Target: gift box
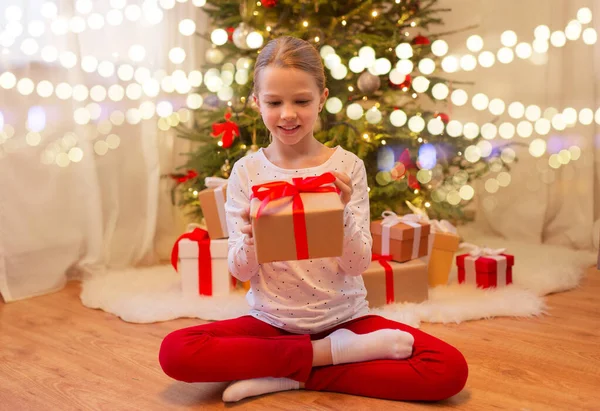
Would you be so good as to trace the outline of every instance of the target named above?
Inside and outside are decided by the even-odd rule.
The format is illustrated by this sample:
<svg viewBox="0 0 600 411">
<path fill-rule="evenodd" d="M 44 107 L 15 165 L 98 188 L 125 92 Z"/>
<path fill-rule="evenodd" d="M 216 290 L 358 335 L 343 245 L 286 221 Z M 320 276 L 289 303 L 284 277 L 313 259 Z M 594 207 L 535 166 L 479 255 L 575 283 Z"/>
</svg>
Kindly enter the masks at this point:
<svg viewBox="0 0 600 411">
<path fill-rule="evenodd" d="M 405 203 L 413 213 L 407 215 L 410 219 L 430 224 L 430 233 L 428 241 L 428 251 L 426 256 L 421 258 L 428 266 L 428 279 L 430 287 L 447 284 L 455 253 L 459 246 L 460 238 L 457 233 L 457 229 L 451 223 L 446 220 L 440 220 L 430 219 L 426 211 L 417 207 L 407 200 Z"/>
<path fill-rule="evenodd" d="M 430 225 L 424 222 L 411 220 L 405 217 L 399 217 L 394 212 L 386 211 L 382 214 L 383 219 L 372 222 L 370 227 L 373 240 L 373 252 L 377 254 L 386 255 L 392 255 L 392 261 L 403 262 L 419 258 L 427 255 L 428 249 L 428 239 L 430 232 Z"/>
<path fill-rule="evenodd" d="M 367 292 L 367 298 L 370 307 L 376 307 L 394 303 L 405 302 L 419 303 L 428 299 L 428 289 L 427 266 L 424 262 L 418 259 L 402 263 L 391 261 L 390 256 L 384 257 L 374 255 L 374 259 L 362 276 Z"/>
<path fill-rule="evenodd" d="M 181 236 L 174 245 L 171 257 L 171 263 L 181 276 L 182 292 L 184 296 L 214 296 L 227 295 L 234 289 L 236 280 L 230 274 L 228 270 L 228 239 L 211 240 L 206 231 L 197 228 L 192 231 Z"/>
<path fill-rule="evenodd" d="M 198 200 L 203 213 L 208 232 L 211 239 L 228 238 L 228 232 L 226 220 L 225 207 L 226 198 L 227 180 L 214 177 L 210 177 L 204 180 L 207 188 L 198 193 Z"/>
<path fill-rule="evenodd" d="M 330 184 L 336 179 L 330 172 L 320 176 L 304 178 L 294 178 L 292 183 L 280 181 L 253 186 L 250 215 L 258 263 L 336 257 L 341 256 L 343 251 L 344 219 L 344 207 L 336 187 Z"/>
<path fill-rule="evenodd" d="M 457 234 L 446 232 L 435 232 L 430 234 L 429 241 L 430 244 L 428 260 L 428 279 L 430 287 L 447 284 L 455 253 L 459 247 L 460 239 Z"/>
<path fill-rule="evenodd" d="M 482 250 L 456 256 L 456 261 L 458 269 L 458 279 L 459 283 L 475 284 L 479 287 L 485 288 L 505 286 L 512 283 L 512 268 L 514 264 L 514 256 L 501 252 L 504 250 L 498 250 L 480 249 Z"/>
</svg>

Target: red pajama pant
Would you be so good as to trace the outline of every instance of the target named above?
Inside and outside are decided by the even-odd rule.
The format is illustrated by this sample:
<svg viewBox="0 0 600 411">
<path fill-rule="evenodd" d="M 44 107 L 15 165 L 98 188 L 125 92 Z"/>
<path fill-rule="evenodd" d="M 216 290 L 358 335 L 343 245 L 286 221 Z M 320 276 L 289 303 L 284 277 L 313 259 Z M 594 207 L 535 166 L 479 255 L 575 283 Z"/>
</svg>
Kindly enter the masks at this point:
<svg viewBox="0 0 600 411">
<path fill-rule="evenodd" d="M 187 382 L 216 382 L 268 377 L 285 377 L 305 383 L 305 389 L 336 392 L 395 400 L 411 400 L 434 401 L 450 397 L 461 391 L 467 381 L 468 369 L 464 357 L 457 349 L 442 341 L 415 328 L 379 316 L 367 315 L 350 321 L 318 334 L 304 335 L 292 334 L 249 316 L 191 327 L 174 331 L 163 340 L 159 356 L 160 363 L 165 373 L 174 379 Z M 386 328 L 403 330 L 415 336 L 412 357 L 402 360 L 381 360 L 316 367 L 312 367 L 313 354 L 311 340 L 322 339 L 338 328 L 346 328 L 358 334 L 363 334 Z"/>
</svg>

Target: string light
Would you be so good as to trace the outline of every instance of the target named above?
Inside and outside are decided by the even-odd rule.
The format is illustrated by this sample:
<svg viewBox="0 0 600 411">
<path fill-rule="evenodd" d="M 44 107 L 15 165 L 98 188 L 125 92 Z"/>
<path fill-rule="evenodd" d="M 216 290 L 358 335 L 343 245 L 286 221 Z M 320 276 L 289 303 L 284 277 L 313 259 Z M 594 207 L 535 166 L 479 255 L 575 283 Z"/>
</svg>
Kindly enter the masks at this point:
<svg viewBox="0 0 600 411">
<path fill-rule="evenodd" d="M 186 94 L 202 83 L 202 72 L 192 83 L 192 75 L 182 72 L 178 75 L 164 73 L 160 79 L 155 78 L 156 72 L 151 77 L 148 68 L 139 67 L 135 69 L 129 65 L 124 64 L 117 66 L 109 61 L 99 61 L 93 56 L 85 56 L 78 62 L 76 55 L 68 51 L 59 54 L 56 49 L 44 48 L 40 53 L 50 61 L 60 61 L 64 68 L 72 68 L 78 63 L 86 73 L 98 72 L 102 77 L 108 78 L 115 74 L 123 81 L 130 81 L 135 77 L 135 82 L 123 86 L 114 84 L 107 89 L 99 85 L 90 85 L 89 90 L 86 86 L 61 83 L 55 86 L 49 80 L 41 80 L 37 85 L 29 78 L 18 79 L 10 72 L 0 73 L 0 86 L 6 89 L 15 88 L 22 94 L 28 95 L 35 91 L 40 97 L 45 98 L 55 95 L 62 99 L 72 98 L 77 101 L 93 100 L 100 103 L 108 98 L 114 101 L 121 101 L 125 95 L 132 100 L 139 100 L 143 94 L 149 97 L 156 97 L 162 88 L 163 92 Z M 89 1 L 77 2 L 76 7 L 84 17 L 74 18 L 60 17 L 50 3 L 44 3 L 42 9 L 44 17 L 54 19 L 53 26 L 48 26 L 54 31 L 67 35 L 68 31 L 80 33 L 85 30 L 98 30 L 105 24 L 111 24 L 124 15 L 129 21 L 136 21 L 143 17 L 153 24 L 159 24 L 163 12 L 158 9 L 173 9 L 175 0 L 159 0 L 154 7 L 129 5 L 123 0 L 110 0 L 111 10 L 105 15 L 93 12 L 93 3 Z M 520 58 L 531 58 L 532 52 L 547 49 L 549 41 L 555 48 L 564 45 L 567 40 L 573 41 L 582 38 L 586 44 L 595 44 L 597 37 L 595 30 L 591 27 L 583 29 L 582 25 L 591 22 L 591 10 L 582 7 L 577 14 L 578 20 L 571 20 L 564 31 L 551 32 L 540 25 L 534 32 L 536 38 L 531 44 L 523 42 L 519 43 L 517 38 L 508 31 L 502 34 L 501 38 L 506 49 Z M 573 109 L 554 114 L 548 118 L 540 118 L 540 108 L 525 109 L 525 116 L 528 121 L 522 120 L 516 126 L 509 123 L 519 136 L 527 139 L 535 129 L 536 133 L 551 127 L 557 130 L 562 130 L 578 121 L 582 124 L 591 124 L 594 119 L 594 112 L 588 108 L 582 109 L 578 113 Z M 466 71 L 474 69 L 478 62 L 483 67 L 491 67 L 497 58 L 501 63 L 509 60 L 509 52 L 505 51 L 496 55 L 490 51 L 482 51 L 484 41 L 478 36 L 471 36 L 467 41 L 467 47 L 474 53 L 480 52 L 479 56 L 465 55 L 459 59 L 454 56 L 440 67 L 445 71 L 454 72 L 460 68 Z M 431 59 L 421 59 L 418 64 L 419 71 L 424 75 L 413 79 L 411 86 L 416 92 L 423 93 L 430 89 L 430 80 L 423 76 L 432 74 L 436 67 Z M 245 84 L 241 69 L 229 78 L 230 83 L 226 84 L 226 78 L 216 77 L 209 81 L 205 80 L 207 87 L 222 97 L 227 97 L 231 90 L 230 84 L 235 80 L 239 84 Z M 29 53 L 36 53 L 40 51 L 36 39 L 45 33 L 45 27 L 36 22 L 27 29 L 31 37 L 22 47 Z M 360 72 L 366 68 L 373 70 L 379 75 L 387 75 L 387 64 L 373 55 L 374 64 L 367 57 Z M 181 35 L 190 36 L 195 33 L 196 27 L 192 19 L 182 19 L 178 27 Z M 180 64 L 186 60 L 185 50 L 176 46 L 168 52 L 169 60 L 175 64 Z M 140 45 L 133 45 L 128 54 L 132 61 L 139 62 L 145 60 L 146 50 Z M 129 109 L 127 117 L 120 112 L 122 117 L 126 117 L 133 125 L 141 118 L 148 117 L 149 111 Z M 222 29 L 215 29 L 210 36 L 216 46 L 227 43 L 228 33 Z M 447 86 L 438 82 L 431 89 L 435 99 L 445 99 L 449 93 Z M 447 54 L 447 43 L 437 39 L 432 45 L 432 51 L 436 56 L 441 57 Z M 190 94 L 187 98 L 187 106 L 191 109 L 203 105 L 202 96 Z M 340 62 L 329 69 L 338 76 L 345 77 L 348 69 Z M 500 99 L 494 99 L 486 104 L 480 103 L 478 110 L 498 111 L 497 105 L 505 103 L 491 104 Z M 263 42 L 262 34 L 252 31 L 254 48 L 259 49 Z M 435 121 L 423 122 L 423 127 L 431 127 L 435 134 L 441 121 L 438 117 Z M 380 111 L 369 109 L 364 118 L 373 120 Z M 9 14 L 20 19 L 23 13 L 16 5 Z M 347 116 L 352 110 L 354 116 L 362 117 L 364 110 L 355 109 L 346 111 Z M 202 0 L 193 0 L 194 6 L 201 7 L 207 2 Z M 411 55 L 403 59 L 411 63 L 412 51 L 411 47 Z M 378 11 L 373 10 L 370 15 L 378 17 Z M 446 131 L 450 136 L 450 124 L 445 127 Z M 335 107 L 339 113 L 344 108 L 342 103 L 339 108 Z M 309 23 L 306 19 L 301 25 L 308 27 Z M 485 131 L 487 136 L 495 134 L 488 131 L 489 127 Z M 231 98 L 223 100 L 231 106 Z M 319 36 L 314 36 L 315 43 L 320 41 Z M 348 91 L 353 92 L 355 87 L 348 86 Z M 347 21 L 342 18 L 342 25 L 346 27 Z M 268 25 L 265 30 L 269 32 L 273 29 Z M 410 22 L 411 27 L 416 27 L 416 22 Z M 353 65 L 349 63 L 350 70 L 354 72 Z M 417 98 L 417 93 L 412 93 L 412 98 Z M 466 127 L 469 136 L 469 131 L 473 126 Z M 600 118 L 597 110 L 596 121 Z M 510 114 L 512 103 L 508 105 Z M 261 2 L 257 1 L 256 5 L 261 6 Z M 519 117 L 515 119 L 524 117 L 522 112 Z M 480 133 L 484 135 L 483 126 Z M 158 114 L 156 109 L 152 115 Z M 472 123 L 478 130 L 479 126 Z M 367 95 L 362 100 L 367 101 Z"/>
<path fill-rule="evenodd" d="M 540 58 L 533 53 L 546 54 L 550 45 L 559 48 L 565 46 L 567 40 L 574 41 L 581 38 L 586 45 L 594 45 L 597 41 L 597 31 L 592 27 L 582 29 L 582 24 L 588 24 L 592 18 L 591 11 L 587 8 L 582 8 L 577 12 L 578 20 L 571 20 L 567 25 L 564 31 L 558 30 L 551 32 L 547 25 L 537 26 L 534 30 L 534 39 L 531 43 L 523 42 L 518 42 L 518 38 L 515 32 L 511 30 L 504 31 L 499 38 L 503 46 L 496 53 L 497 60 L 505 65 L 512 62 L 515 54 L 522 59 L 529 59 Z M 455 73 L 459 67 L 466 71 L 474 70 L 473 60 L 466 56 L 451 56 L 453 60 L 442 62 L 442 69 L 448 73 Z M 493 67 L 496 59 L 492 51 L 482 51 L 478 58 L 479 64 L 485 68 Z M 483 46 L 483 40 L 475 34 L 467 39 L 467 48 L 473 52 L 480 51 Z M 432 53 L 440 57 L 446 55 L 448 51 L 446 43 L 441 40 L 436 40 L 432 45 Z M 454 61 L 461 61 L 460 65 Z"/>
</svg>

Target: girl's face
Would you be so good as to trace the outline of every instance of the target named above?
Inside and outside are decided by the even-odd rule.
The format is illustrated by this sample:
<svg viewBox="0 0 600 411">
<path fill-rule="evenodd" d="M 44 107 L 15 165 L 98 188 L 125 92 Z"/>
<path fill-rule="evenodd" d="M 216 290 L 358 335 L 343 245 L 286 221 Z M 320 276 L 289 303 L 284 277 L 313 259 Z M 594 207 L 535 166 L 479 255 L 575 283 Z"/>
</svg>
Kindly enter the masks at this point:
<svg viewBox="0 0 600 411">
<path fill-rule="evenodd" d="M 321 94 L 314 78 L 310 74 L 300 70 L 289 68 L 281 68 L 268 66 L 259 74 L 260 78 L 258 94 L 254 96 L 264 122 L 276 140 L 286 145 L 294 145 L 308 138 L 313 137 L 313 128 L 319 112 L 322 108 L 329 93 L 326 88 Z"/>
</svg>

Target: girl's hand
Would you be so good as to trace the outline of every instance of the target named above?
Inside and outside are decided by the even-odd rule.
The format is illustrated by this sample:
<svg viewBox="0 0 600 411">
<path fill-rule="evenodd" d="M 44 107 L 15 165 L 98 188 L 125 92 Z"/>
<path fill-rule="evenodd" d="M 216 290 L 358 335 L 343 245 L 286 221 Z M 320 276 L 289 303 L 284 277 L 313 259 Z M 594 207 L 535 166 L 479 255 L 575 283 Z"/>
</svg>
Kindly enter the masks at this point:
<svg viewBox="0 0 600 411">
<path fill-rule="evenodd" d="M 336 187 L 340 190 L 340 194 L 343 205 L 347 205 L 350 201 L 353 193 L 352 182 L 350 178 L 347 174 L 334 171 L 331 172 L 336 178 L 334 183 Z"/>
<path fill-rule="evenodd" d="M 249 217 L 250 211 L 249 207 L 247 207 L 242 211 L 241 216 L 244 221 L 244 224 L 241 228 L 241 232 L 245 235 L 244 239 L 244 243 L 247 245 L 254 245 L 253 233 L 252 232 L 252 227 L 250 223 L 250 219 Z"/>
</svg>

